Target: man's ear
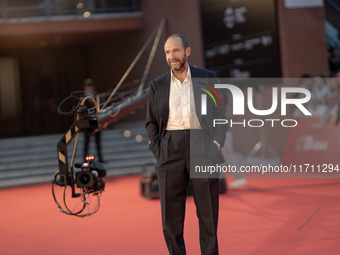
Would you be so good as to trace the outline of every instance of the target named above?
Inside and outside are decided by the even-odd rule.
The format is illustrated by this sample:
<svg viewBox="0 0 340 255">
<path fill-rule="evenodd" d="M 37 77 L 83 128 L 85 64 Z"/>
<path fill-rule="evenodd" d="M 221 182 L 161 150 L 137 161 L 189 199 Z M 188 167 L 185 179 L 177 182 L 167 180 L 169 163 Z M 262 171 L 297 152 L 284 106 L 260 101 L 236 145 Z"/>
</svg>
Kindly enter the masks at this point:
<svg viewBox="0 0 340 255">
<path fill-rule="evenodd" d="M 186 56 L 189 57 L 191 52 L 191 47 L 187 47 L 185 51 L 186 51 Z"/>
</svg>

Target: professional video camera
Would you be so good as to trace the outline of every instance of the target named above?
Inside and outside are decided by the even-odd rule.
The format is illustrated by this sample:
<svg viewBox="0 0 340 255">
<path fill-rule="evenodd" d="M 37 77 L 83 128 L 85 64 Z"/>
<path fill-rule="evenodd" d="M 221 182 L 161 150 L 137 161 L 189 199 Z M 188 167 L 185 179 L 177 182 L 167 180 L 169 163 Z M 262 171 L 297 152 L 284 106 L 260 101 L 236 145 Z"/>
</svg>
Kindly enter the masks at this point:
<svg viewBox="0 0 340 255">
<path fill-rule="evenodd" d="M 99 163 L 94 163 L 94 156 L 90 155 L 91 156 L 86 156 L 86 162 L 81 165 L 82 164 L 75 164 L 75 167 L 81 169 L 81 171 L 77 172 L 76 175 L 76 184 L 78 188 L 83 188 L 88 192 L 90 193 L 98 191 L 103 191 L 105 186 L 105 181 L 104 177 L 106 176 L 106 170 L 105 170 L 103 165 Z"/>
<path fill-rule="evenodd" d="M 90 97 L 79 97 L 73 94 L 61 102 L 58 107 L 58 112 L 65 115 L 75 113 L 75 120 L 71 127 L 66 132 L 57 145 L 58 153 L 59 171 L 54 175 L 52 185 L 52 193 L 56 204 L 61 212 L 71 215 L 82 217 L 88 216 L 96 213 L 99 209 L 101 194 L 105 187 L 105 181 L 106 171 L 103 165 L 94 162 L 94 155 L 86 156 L 86 162 L 79 164 L 74 164 L 78 141 L 78 135 L 81 130 L 85 130 L 92 133 L 98 131 L 99 127 L 98 122 L 98 107 L 95 99 Z M 67 187 L 71 187 L 71 198 L 80 198 L 81 207 L 76 209 L 70 209 L 70 201 L 66 201 L 66 191 Z M 65 112 L 61 110 L 61 106 L 70 99 L 77 99 L 78 101 L 77 105 L 69 112 Z M 56 185 L 64 187 L 63 196 L 63 206 L 60 205 L 57 198 L 55 190 Z M 72 158 L 70 164 L 68 164 L 67 146 L 70 144 L 74 137 L 75 139 Z M 73 167 L 81 169 L 80 171 L 74 172 Z"/>
</svg>

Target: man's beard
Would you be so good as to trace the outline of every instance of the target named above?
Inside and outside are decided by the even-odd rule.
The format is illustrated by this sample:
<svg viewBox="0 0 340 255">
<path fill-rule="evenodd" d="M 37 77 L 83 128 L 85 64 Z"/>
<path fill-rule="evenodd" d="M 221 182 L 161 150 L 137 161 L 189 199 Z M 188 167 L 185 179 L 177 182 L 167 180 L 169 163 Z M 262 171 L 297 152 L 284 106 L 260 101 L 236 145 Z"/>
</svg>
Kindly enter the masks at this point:
<svg viewBox="0 0 340 255">
<path fill-rule="evenodd" d="M 177 58 L 175 59 L 170 60 L 168 63 L 171 69 L 175 71 L 179 71 L 183 68 L 185 64 L 187 59 L 185 55 L 181 60 Z M 178 61 L 180 63 L 176 66 L 172 66 L 171 63 L 174 61 Z"/>
</svg>

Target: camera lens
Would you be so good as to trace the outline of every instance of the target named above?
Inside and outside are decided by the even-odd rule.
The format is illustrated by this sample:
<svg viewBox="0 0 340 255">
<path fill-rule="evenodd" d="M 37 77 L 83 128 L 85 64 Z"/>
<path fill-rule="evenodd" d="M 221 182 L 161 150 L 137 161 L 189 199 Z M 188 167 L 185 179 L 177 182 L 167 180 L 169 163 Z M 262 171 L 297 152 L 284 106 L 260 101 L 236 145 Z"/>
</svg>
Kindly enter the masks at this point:
<svg viewBox="0 0 340 255">
<path fill-rule="evenodd" d="M 76 174 L 76 181 L 77 187 L 82 188 L 90 187 L 93 186 L 94 182 L 94 178 L 92 173 L 88 171 L 82 171 L 77 173 Z"/>
<path fill-rule="evenodd" d="M 81 183 L 85 185 L 89 183 L 91 179 L 88 173 L 84 173 L 80 175 L 79 178 L 80 183 Z"/>
</svg>

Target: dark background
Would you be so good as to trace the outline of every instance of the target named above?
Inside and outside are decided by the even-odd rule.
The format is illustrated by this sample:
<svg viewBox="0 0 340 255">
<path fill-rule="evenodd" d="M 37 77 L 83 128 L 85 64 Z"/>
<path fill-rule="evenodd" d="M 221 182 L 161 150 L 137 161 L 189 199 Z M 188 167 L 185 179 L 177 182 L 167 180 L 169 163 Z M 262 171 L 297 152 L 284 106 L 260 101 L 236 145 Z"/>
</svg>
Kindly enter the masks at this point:
<svg viewBox="0 0 340 255">
<path fill-rule="evenodd" d="M 275 1 L 269 0 L 261 0 L 257 1 L 249 0 L 215 0 L 211 1 L 203 0 L 201 2 L 203 35 L 205 59 L 206 67 L 217 72 L 219 77 L 280 77 L 281 74 L 280 69 L 279 46 L 277 38 L 277 27 Z"/>
</svg>

